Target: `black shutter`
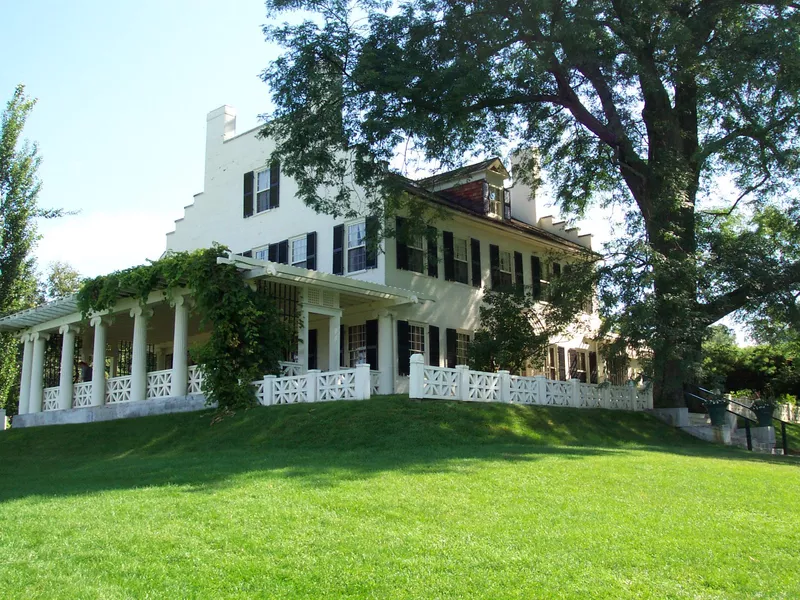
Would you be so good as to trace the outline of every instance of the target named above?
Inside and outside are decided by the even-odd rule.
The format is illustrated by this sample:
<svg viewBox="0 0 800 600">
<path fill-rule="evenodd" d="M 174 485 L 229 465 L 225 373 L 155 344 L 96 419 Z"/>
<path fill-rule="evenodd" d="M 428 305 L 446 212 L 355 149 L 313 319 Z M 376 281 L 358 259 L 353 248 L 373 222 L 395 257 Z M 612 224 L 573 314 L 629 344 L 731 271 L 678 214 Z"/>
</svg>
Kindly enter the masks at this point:
<svg viewBox="0 0 800 600">
<path fill-rule="evenodd" d="M 252 250 L 248 250 L 241 253 L 242 258 L 243 257 L 252 258 L 253 255 Z"/>
<path fill-rule="evenodd" d="M 398 320 L 397 323 L 398 363 L 398 375 L 405 376 L 409 375 L 410 371 L 410 359 L 409 336 L 409 325 L 407 321 Z"/>
<path fill-rule="evenodd" d="M 489 214 L 490 212 L 489 190 L 489 186 L 487 182 L 483 181 L 482 187 L 483 199 L 483 204 L 484 214 Z"/>
<path fill-rule="evenodd" d="M 279 192 L 280 170 L 279 162 L 273 162 L 270 167 L 270 189 L 269 193 L 270 199 L 270 208 L 275 208 L 279 207 Z"/>
<path fill-rule="evenodd" d="M 288 240 L 284 240 L 278 243 L 278 262 L 282 264 L 289 264 L 289 251 Z"/>
<path fill-rule="evenodd" d="M 539 299 L 541 296 L 541 262 L 538 256 L 531 255 L 532 292 L 534 299 Z"/>
<path fill-rule="evenodd" d="M 598 367 L 597 352 L 591 351 L 590 350 L 589 355 L 590 384 L 591 383 L 595 384 L 598 383 Z"/>
<path fill-rule="evenodd" d="M 560 276 L 561 274 L 561 264 L 559 263 L 554 262 L 553 264 L 552 262 L 552 279 L 554 279 Z"/>
<path fill-rule="evenodd" d="M 448 328 L 446 331 L 446 359 L 448 368 L 454 368 L 457 364 L 457 330 Z"/>
<path fill-rule="evenodd" d="M 500 286 L 501 281 L 500 276 L 500 269 L 499 246 L 490 244 L 489 248 L 490 250 L 490 280 L 492 289 L 495 289 Z"/>
<path fill-rule="evenodd" d="M 342 275 L 344 274 L 344 225 L 336 225 L 333 229 L 333 274 Z"/>
<path fill-rule="evenodd" d="M 562 381 L 566 381 L 566 353 L 564 347 L 559 346 L 557 349 L 558 351 L 558 379 Z"/>
<path fill-rule="evenodd" d="M 439 327 L 433 326 L 429 326 L 429 365 L 438 367 L 441 366 L 440 361 L 440 348 Z"/>
<path fill-rule="evenodd" d="M 569 374 L 570 378 L 577 378 L 578 362 L 578 355 L 577 350 L 573 349 L 569 349 Z"/>
<path fill-rule="evenodd" d="M 316 270 L 316 248 L 317 236 L 316 232 L 310 232 L 307 234 L 306 245 L 307 243 L 306 250 L 307 255 L 306 262 L 306 268 L 312 270 Z"/>
<path fill-rule="evenodd" d="M 401 217 L 396 217 L 396 269 L 408 270 L 408 252 L 407 245 L 405 241 L 408 234 L 406 228 L 406 219 Z"/>
<path fill-rule="evenodd" d="M 374 216 L 367 216 L 365 220 L 366 250 L 366 269 L 372 269 L 377 268 L 379 243 L 378 237 L 379 223 L 378 218 Z"/>
<path fill-rule="evenodd" d="M 318 329 L 310 329 L 308 332 L 308 369 L 318 369 Z"/>
<path fill-rule="evenodd" d="M 480 243 L 478 239 L 471 238 L 471 266 L 472 286 L 479 288 L 482 286 L 482 273 L 481 262 Z"/>
<path fill-rule="evenodd" d="M 378 319 L 373 320 L 367 320 L 365 325 L 366 335 L 366 359 L 372 370 L 378 370 Z"/>
<path fill-rule="evenodd" d="M 455 281 L 454 264 L 454 241 L 453 232 L 443 231 L 443 243 L 444 265 L 444 277 L 446 281 Z"/>
<path fill-rule="evenodd" d="M 428 275 L 438 279 L 438 233 L 436 227 L 427 227 L 427 257 L 428 261 L 427 268 Z"/>
<path fill-rule="evenodd" d="M 340 367 L 346 367 L 347 365 L 345 351 L 345 339 L 346 329 L 345 325 L 340 325 L 340 338 L 339 342 L 340 348 Z"/>
<path fill-rule="evenodd" d="M 272 262 L 279 262 L 278 259 L 279 252 L 278 251 L 278 244 L 270 244 L 268 248 L 268 260 Z"/>
<path fill-rule="evenodd" d="M 244 174 L 243 183 L 243 218 L 251 217 L 253 214 L 253 197 L 254 175 L 253 170 Z"/>
<path fill-rule="evenodd" d="M 518 252 L 514 252 L 515 284 L 520 292 L 524 287 L 523 262 L 523 258 L 522 254 Z"/>
</svg>

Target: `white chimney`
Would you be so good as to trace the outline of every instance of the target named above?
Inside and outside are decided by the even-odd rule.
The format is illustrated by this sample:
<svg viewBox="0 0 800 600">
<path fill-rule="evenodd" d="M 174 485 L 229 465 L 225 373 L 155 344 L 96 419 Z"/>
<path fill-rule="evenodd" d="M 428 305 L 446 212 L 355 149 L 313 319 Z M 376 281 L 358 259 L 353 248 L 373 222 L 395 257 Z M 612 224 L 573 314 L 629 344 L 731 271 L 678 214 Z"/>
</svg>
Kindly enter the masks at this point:
<svg viewBox="0 0 800 600">
<path fill-rule="evenodd" d="M 537 154 L 531 149 L 521 149 L 512 153 L 511 158 L 512 176 L 511 199 L 511 217 L 530 225 L 537 225 L 535 193 L 539 182 L 539 163 Z"/>
<path fill-rule="evenodd" d="M 231 106 L 225 105 L 208 113 L 207 118 L 207 146 L 218 144 L 234 136 L 236 128 L 236 109 Z"/>
</svg>

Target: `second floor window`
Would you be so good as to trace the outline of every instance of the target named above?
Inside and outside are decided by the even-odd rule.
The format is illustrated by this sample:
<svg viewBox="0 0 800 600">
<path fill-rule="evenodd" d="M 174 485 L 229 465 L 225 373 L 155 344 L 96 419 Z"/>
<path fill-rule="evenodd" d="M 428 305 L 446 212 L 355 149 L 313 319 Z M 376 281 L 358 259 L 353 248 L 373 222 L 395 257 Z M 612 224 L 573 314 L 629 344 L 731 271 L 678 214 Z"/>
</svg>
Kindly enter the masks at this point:
<svg viewBox="0 0 800 600">
<path fill-rule="evenodd" d="M 366 225 L 364 221 L 352 224 L 348 226 L 347 235 L 347 271 L 350 273 L 366 269 Z"/>
<path fill-rule="evenodd" d="M 500 265 L 499 269 L 500 273 L 500 283 L 504 286 L 512 286 L 512 277 L 513 269 L 512 256 L 510 251 L 500 251 Z"/>
<path fill-rule="evenodd" d="M 254 257 L 259 260 L 263 260 L 265 261 L 269 260 L 269 247 L 265 247 L 254 251 Z"/>
<path fill-rule="evenodd" d="M 291 265 L 297 267 L 306 268 L 307 264 L 307 237 L 305 236 L 291 240 Z"/>
<path fill-rule="evenodd" d="M 407 243 L 408 261 L 408 270 L 421 273 L 424 271 L 425 260 L 424 262 L 424 244 L 422 235 L 410 235 Z"/>
<path fill-rule="evenodd" d="M 462 239 L 454 238 L 453 243 L 454 272 L 453 274 L 455 282 L 468 283 L 468 274 L 469 270 L 468 266 L 467 239 Z"/>
</svg>

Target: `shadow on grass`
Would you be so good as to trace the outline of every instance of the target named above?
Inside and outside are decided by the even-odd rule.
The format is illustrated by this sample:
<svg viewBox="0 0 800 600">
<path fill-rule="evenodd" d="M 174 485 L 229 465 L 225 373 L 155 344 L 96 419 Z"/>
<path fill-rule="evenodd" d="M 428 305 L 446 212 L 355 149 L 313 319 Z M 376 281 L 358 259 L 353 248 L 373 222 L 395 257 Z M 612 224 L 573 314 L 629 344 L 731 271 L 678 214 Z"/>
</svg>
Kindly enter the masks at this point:
<svg viewBox="0 0 800 600">
<path fill-rule="evenodd" d="M 305 485 L 324 487 L 396 470 L 411 473 L 469 472 L 470 460 L 534 461 L 553 456 L 578 460 L 588 457 L 646 450 L 733 460 L 797 464 L 796 459 L 787 461 L 701 442 L 665 425 L 649 415 L 631 412 L 429 401 L 417 402 L 398 397 L 384 397 L 365 402 L 343 402 L 250 409 L 213 424 L 213 413 L 191 413 L 91 424 L 13 430 L 0 435 L 0 502 L 37 495 L 62 496 L 150 486 L 186 486 L 198 492 L 228 485 L 234 477 L 252 474 L 264 477 L 302 479 Z"/>
</svg>

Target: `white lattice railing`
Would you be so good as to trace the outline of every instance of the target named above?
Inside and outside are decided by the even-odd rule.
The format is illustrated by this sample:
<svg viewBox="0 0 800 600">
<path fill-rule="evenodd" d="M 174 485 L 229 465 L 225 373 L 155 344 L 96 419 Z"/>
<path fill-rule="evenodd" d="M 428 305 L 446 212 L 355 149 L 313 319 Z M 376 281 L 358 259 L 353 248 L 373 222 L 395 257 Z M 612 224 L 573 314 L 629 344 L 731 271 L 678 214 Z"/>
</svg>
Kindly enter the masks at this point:
<svg viewBox="0 0 800 600">
<path fill-rule="evenodd" d="M 297 376 L 302 374 L 303 368 L 302 364 L 296 362 L 292 362 L 281 361 L 279 364 L 281 376 Z"/>
<path fill-rule="evenodd" d="M 380 392 L 380 381 L 381 371 L 371 370 L 370 373 L 370 391 L 371 395 L 378 395 Z"/>
<path fill-rule="evenodd" d="M 353 369 L 325 372 L 315 370 L 299 375 L 277 377 L 273 375 L 266 376 L 261 380 L 252 382 L 259 404 L 268 405 L 291 404 L 324 401 L 369 399 L 373 391 L 373 382 L 368 365 L 360 365 Z"/>
<path fill-rule="evenodd" d="M 131 376 L 121 376 L 113 378 L 107 380 L 106 389 L 106 404 L 112 404 L 131 401 Z"/>
<path fill-rule="evenodd" d="M 552 406 L 567 406 L 581 408 L 606 408 L 630 410 L 644 410 L 652 408 L 652 390 L 649 386 L 637 387 L 633 384 L 618 386 L 583 383 L 576 379 L 565 381 L 549 380 L 542 376 L 534 377 L 513 376 L 507 371 L 492 373 L 472 371 L 465 366 L 446 368 L 425 366 L 422 355 L 413 355 L 411 361 L 409 386 L 411 398 L 447 399 L 486 402 L 503 402 Z"/>
<path fill-rule="evenodd" d="M 81 383 L 74 384 L 73 389 L 73 408 L 79 408 L 91 406 L 92 394 L 92 382 L 83 382 Z"/>
<path fill-rule="evenodd" d="M 188 394 L 203 394 L 203 380 L 202 373 L 197 365 L 193 365 L 188 368 Z"/>
<path fill-rule="evenodd" d="M 51 387 L 43 389 L 43 398 L 42 411 L 52 411 L 58 409 L 59 387 Z"/>
<path fill-rule="evenodd" d="M 147 375 L 147 387 L 146 398 L 150 399 L 166 397 L 171 395 L 172 379 L 172 369 L 150 372 Z"/>
</svg>

